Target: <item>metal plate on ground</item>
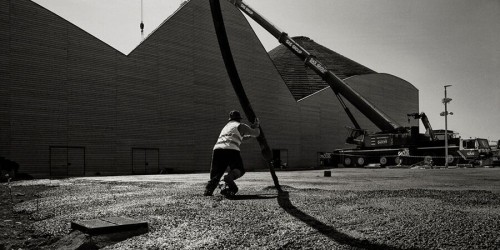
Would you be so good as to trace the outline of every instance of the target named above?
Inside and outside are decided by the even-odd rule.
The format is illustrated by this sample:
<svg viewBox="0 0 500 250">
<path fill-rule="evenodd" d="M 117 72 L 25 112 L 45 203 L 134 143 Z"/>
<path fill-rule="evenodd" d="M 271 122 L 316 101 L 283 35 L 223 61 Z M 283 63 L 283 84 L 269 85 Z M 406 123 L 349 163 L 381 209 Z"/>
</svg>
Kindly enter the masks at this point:
<svg viewBox="0 0 500 250">
<path fill-rule="evenodd" d="M 128 231 L 135 231 L 148 232 L 148 223 L 143 221 L 138 221 L 130 218 L 124 217 L 108 217 L 106 218 L 94 219 L 90 220 L 80 221 L 71 222 L 71 228 L 88 234 L 95 235 L 103 234 L 116 233 Z"/>
</svg>

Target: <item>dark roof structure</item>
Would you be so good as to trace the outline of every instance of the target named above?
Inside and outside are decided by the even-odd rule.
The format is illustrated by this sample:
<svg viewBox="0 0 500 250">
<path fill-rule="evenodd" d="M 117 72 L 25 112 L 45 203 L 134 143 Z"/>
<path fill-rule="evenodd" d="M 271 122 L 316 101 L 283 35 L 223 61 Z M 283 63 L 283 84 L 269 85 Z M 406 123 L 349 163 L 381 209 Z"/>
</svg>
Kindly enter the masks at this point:
<svg viewBox="0 0 500 250">
<path fill-rule="evenodd" d="M 295 99 L 299 100 L 320 90 L 329 85 L 324 81 L 312 70 L 305 66 L 303 61 L 302 61 L 288 49 L 284 45 L 280 45 L 269 52 L 270 57 Z M 341 79 L 345 79 L 352 76 L 357 75 L 371 74 L 376 72 L 358 63 L 335 52 L 315 42 L 307 37 L 302 36 L 293 38 L 298 44 L 315 56 L 330 70 Z"/>
</svg>

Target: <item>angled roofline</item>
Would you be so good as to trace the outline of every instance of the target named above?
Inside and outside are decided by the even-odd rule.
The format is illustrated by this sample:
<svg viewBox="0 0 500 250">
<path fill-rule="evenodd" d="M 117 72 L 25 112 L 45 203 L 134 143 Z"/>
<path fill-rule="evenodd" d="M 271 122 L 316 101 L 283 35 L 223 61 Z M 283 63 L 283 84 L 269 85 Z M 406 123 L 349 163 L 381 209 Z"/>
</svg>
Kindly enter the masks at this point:
<svg viewBox="0 0 500 250">
<path fill-rule="evenodd" d="M 126 54 L 120 51 L 111 45 L 92 34 L 75 24 L 67 19 L 63 17 L 51 10 L 37 3 L 32 0 L 25 0 L 29 2 L 30 2 L 54 15 L 61 19 L 65 21 L 72 26 L 78 29 L 91 36 L 100 42 L 106 45 L 116 51 L 125 56 L 128 56 L 128 54 Z"/>
<path fill-rule="evenodd" d="M 417 88 L 411 83 L 407 81 L 406 80 L 392 74 L 386 73 L 371 73 L 373 74 L 356 75 L 345 78 L 343 81 L 347 80 L 351 78 L 363 76 L 372 75 L 386 75 L 394 77 L 399 79 L 403 81 L 413 88 L 417 91 L 419 91 L 419 89 Z M 327 89 L 332 89 L 330 88 L 332 87 L 328 86 L 326 87 L 308 95 L 302 98 L 297 100 L 297 102 L 300 102 L 313 96 Z"/>
<path fill-rule="evenodd" d="M 298 103 L 315 95 L 326 90 L 327 89 L 332 89 L 330 88 L 332 87 L 328 86 L 315 92 L 302 98 L 297 100 L 296 102 Z"/>
<path fill-rule="evenodd" d="M 418 91 L 419 89 L 414 86 L 413 84 L 402 78 L 392 74 L 388 73 L 374 73 L 372 74 L 358 75 L 354 75 L 344 79 L 344 81 L 345 81 L 351 78 L 360 76 L 373 75 L 373 74 L 380 75 L 385 75 L 397 78 L 403 81 L 412 87 L 416 90 Z"/>
<path fill-rule="evenodd" d="M 127 57 L 130 55 L 137 49 L 153 34 L 160 28 L 168 21 L 187 4 L 192 0 L 186 0 L 170 15 L 157 27 L 150 33 L 136 46 L 127 54 L 124 53 L 106 42 L 85 30 L 67 19 L 61 16 L 55 12 L 47 8 L 32 0 L 26 0 L 43 9 L 67 22 L 67 23 L 80 30 L 91 36 L 100 42 L 106 45 L 122 55 L 127 56 Z"/>
<path fill-rule="evenodd" d="M 127 56 L 131 54 L 137 49 L 152 35 L 158 30 L 167 22 L 176 14 L 186 5 L 190 2 L 192 1 L 190 0 L 184 0 L 186 1 L 182 2 L 180 6 L 159 25 L 143 39 L 142 38 L 141 42 L 128 53 Z"/>
</svg>

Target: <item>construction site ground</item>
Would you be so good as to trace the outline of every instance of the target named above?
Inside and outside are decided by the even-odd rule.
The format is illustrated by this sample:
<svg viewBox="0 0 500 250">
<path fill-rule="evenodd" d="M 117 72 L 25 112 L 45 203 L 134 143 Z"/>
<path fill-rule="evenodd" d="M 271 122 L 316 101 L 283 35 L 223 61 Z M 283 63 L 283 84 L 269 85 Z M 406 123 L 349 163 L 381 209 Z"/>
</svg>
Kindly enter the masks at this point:
<svg viewBox="0 0 500 250">
<path fill-rule="evenodd" d="M 3 183 L 1 195 L 0 249 L 53 249 L 61 238 L 69 234 L 71 221 L 120 216 L 148 222 L 149 232 L 104 246 L 105 249 L 333 249 L 500 249 L 500 168 L 414 169 L 383 169 L 332 168 L 330 177 L 324 177 L 324 170 L 294 171 L 277 171 L 279 180 L 285 192 L 278 194 L 268 172 L 250 172 L 237 181 L 240 191 L 234 199 L 227 199 L 217 193 L 211 197 L 202 196 L 203 190 L 209 173 L 74 178 L 54 180 L 46 179 Z"/>
</svg>

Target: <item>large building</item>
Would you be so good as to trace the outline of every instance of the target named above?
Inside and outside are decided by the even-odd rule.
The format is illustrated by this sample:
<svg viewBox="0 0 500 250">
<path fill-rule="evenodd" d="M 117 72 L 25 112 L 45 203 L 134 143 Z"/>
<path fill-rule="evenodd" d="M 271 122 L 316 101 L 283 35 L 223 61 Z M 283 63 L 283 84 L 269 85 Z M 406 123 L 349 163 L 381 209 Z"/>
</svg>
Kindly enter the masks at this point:
<svg viewBox="0 0 500 250">
<path fill-rule="evenodd" d="M 170 17 L 153 33 L 128 55 L 122 53 L 48 10 L 29 0 L 0 0 L 0 156 L 19 163 L 21 171 L 37 177 L 158 173 L 162 171 L 187 172 L 208 171 L 213 145 L 231 109 L 241 109 L 225 69 L 211 17 L 209 2 L 204 0 L 191 0 Z M 267 53 L 241 12 L 225 1 L 220 1 L 232 52 L 243 84 L 272 149 L 291 168 L 315 167 L 318 162 L 318 153 L 343 147 L 349 120 L 329 87 L 301 65 L 281 46 Z M 392 75 L 380 74 L 345 58 L 340 62 L 331 56 L 333 52 L 305 38 L 298 38 L 303 45 L 321 47 L 319 58 L 330 68 L 354 88 L 401 124 L 406 124 L 406 113 L 418 112 L 418 90 L 409 83 Z M 267 168 L 257 143 L 250 142 L 243 145 L 242 155 L 248 170 Z M 374 126 L 358 112 L 354 112 L 364 127 L 375 130 Z M 303 79 L 290 77 L 294 70 L 307 76 Z M 306 85 L 313 86 L 304 91 Z"/>
</svg>

